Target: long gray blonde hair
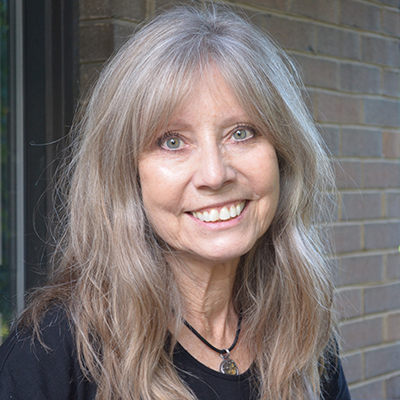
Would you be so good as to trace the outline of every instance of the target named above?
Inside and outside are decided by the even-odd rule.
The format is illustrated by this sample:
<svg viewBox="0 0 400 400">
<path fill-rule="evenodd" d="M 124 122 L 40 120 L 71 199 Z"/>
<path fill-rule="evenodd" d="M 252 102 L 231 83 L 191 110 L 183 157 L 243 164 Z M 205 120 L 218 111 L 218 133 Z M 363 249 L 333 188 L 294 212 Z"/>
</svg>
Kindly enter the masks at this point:
<svg viewBox="0 0 400 400">
<path fill-rule="evenodd" d="M 250 252 L 242 256 L 233 293 L 236 309 L 243 313 L 243 338 L 254 346 L 255 362 L 252 368 L 259 386 L 260 399 L 315 399 L 319 397 L 321 369 L 332 334 L 332 289 L 325 241 L 320 224 L 326 220 L 326 206 L 333 183 L 330 165 L 313 122 L 302 100 L 298 76 L 290 59 L 264 34 L 244 19 L 223 6 L 212 4 L 204 7 L 180 6 L 156 16 L 126 43 L 102 71 L 80 122 L 75 125 L 76 139 L 72 145 L 73 153 L 62 173 L 62 182 L 66 195 L 56 213 L 62 214 L 59 237 L 54 254 L 53 268 L 46 286 L 35 293 L 22 320 L 40 330 L 40 318 L 55 301 L 63 305 L 74 329 L 78 352 L 84 372 L 98 384 L 97 400 L 124 399 L 159 400 L 194 399 L 195 397 L 179 378 L 172 362 L 172 355 L 165 347 L 171 322 L 184 313 L 184 307 L 176 282 L 166 260 L 165 247 L 155 235 L 149 223 L 142 203 L 138 167 L 139 156 L 177 107 L 190 92 L 192 83 L 212 65 L 217 67 L 258 130 L 267 136 L 276 149 L 279 163 L 281 188 L 278 209 L 271 226 Z"/>
</svg>

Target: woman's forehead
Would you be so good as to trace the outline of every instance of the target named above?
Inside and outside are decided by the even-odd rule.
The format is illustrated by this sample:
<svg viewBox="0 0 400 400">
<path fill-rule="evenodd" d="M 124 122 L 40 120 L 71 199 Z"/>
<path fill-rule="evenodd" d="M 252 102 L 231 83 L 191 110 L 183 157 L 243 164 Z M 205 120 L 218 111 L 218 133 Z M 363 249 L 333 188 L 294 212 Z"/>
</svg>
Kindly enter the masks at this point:
<svg viewBox="0 0 400 400">
<path fill-rule="evenodd" d="M 187 123 L 187 111 L 190 110 L 192 103 L 197 101 L 200 93 L 207 90 L 211 97 L 221 101 L 228 97 L 234 98 L 236 102 L 237 107 L 241 109 L 240 116 L 236 109 L 232 116 L 226 115 L 227 123 L 232 122 L 228 119 L 235 119 L 234 123 L 241 122 L 240 119 L 247 120 L 257 126 L 263 124 L 254 111 L 258 107 L 254 107 L 255 101 L 247 94 L 252 91 L 247 88 L 240 88 L 244 85 L 242 77 L 235 76 L 234 72 L 220 66 L 214 61 L 210 61 L 204 64 L 199 64 L 196 70 L 186 71 L 161 89 L 156 82 L 152 82 L 158 93 L 156 96 L 152 96 L 153 101 L 147 104 L 145 113 L 147 117 L 142 122 L 142 143 L 146 146 L 158 135 L 162 134 L 171 129 L 174 129 Z M 184 113 L 186 120 L 181 117 Z"/>
</svg>

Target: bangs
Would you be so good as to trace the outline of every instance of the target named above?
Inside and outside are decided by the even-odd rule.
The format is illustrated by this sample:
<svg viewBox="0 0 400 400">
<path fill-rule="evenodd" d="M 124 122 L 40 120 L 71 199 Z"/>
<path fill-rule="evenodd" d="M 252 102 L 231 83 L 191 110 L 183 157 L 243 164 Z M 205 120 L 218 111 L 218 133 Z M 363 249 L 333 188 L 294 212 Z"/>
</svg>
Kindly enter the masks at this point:
<svg viewBox="0 0 400 400">
<path fill-rule="evenodd" d="M 153 76 L 151 83 L 146 85 L 140 97 L 137 108 L 138 112 L 136 123 L 132 124 L 137 128 L 133 134 L 137 136 L 139 154 L 147 149 L 152 143 L 158 134 L 163 133 L 171 118 L 179 107 L 192 92 L 194 82 L 198 81 L 199 67 L 192 68 L 188 66 L 187 68 L 181 68 L 177 71 L 170 69 L 168 73 L 164 72 L 166 68 Z"/>
<path fill-rule="evenodd" d="M 157 135 L 165 130 L 171 118 L 183 102 L 195 91 L 201 79 L 212 77 L 211 70 L 217 69 L 233 94 L 259 132 L 267 137 L 282 158 L 290 159 L 294 152 L 294 148 L 301 147 L 301 138 L 308 135 L 309 124 L 304 119 L 304 111 L 299 94 L 291 77 L 291 65 L 280 51 L 264 36 L 244 21 L 229 14 L 227 21 L 217 24 L 215 20 L 192 15 L 180 18 L 172 13 L 161 22 L 156 18 L 137 33 L 121 50 L 103 77 L 103 88 L 105 93 L 109 93 L 109 103 L 103 96 L 105 113 L 109 118 L 103 118 L 108 139 L 114 134 L 120 145 L 120 149 L 129 153 L 132 162 L 135 166 L 141 153 L 149 147 Z M 101 106 L 92 108 L 101 111 Z M 123 136 L 123 144 L 119 137 Z"/>
<path fill-rule="evenodd" d="M 211 77 L 210 70 L 216 68 L 222 76 L 235 97 L 260 131 L 265 134 L 271 130 L 270 122 L 275 118 L 273 92 L 270 87 L 270 64 L 276 65 L 278 57 L 262 40 L 258 41 L 243 28 L 239 33 L 229 24 L 214 27 L 213 22 L 195 19 L 189 28 L 190 21 L 171 21 L 155 38 L 152 31 L 153 25 L 157 25 L 157 17 L 152 23 L 136 34 L 130 54 L 135 54 L 134 67 L 132 78 L 134 89 L 130 95 L 136 97 L 131 109 L 134 114 L 132 124 L 137 147 L 140 153 L 148 147 L 156 134 L 163 130 L 176 110 L 195 89 L 200 80 Z M 240 20 L 244 28 L 248 28 L 247 24 Z M 184 24 L 185 28 L 180 29 L 179 24 Z M 152 47 L 148 46 L 149 41 L 154 43 Z"/>
<path fill-rule="evenodd" d="M 134 134 L 137 136 L 139 153 L 147 149 L 152 143 L 157 135 L 163 132 L 171 119 L 182 104 L 196 91 L 199 83 L 205 79 L 210 85 L 214 87 L 212 69 L 217 70 L 224 79 L 228 87 L 259 132 L 272 140 L 271 133 L 274 126 L 273 122 L 276 117 L 272 109 L 275 101 L 271 98 L 273 91 L 266 82 L 256 82 L 249 77 L 257 74 L 252 70 L 251 65 L 245 64 L 246 59 L 239 60 L 234 55 L 221 57 L 219 54 L 204 52 L 200 59 L 193 57 L 189 63 L 184 64 L 179 60 L 175 60 L 168 65 L 162 63 L 156 72 L 152 74 L 152 78 L 142 90 L 137 104 L 138 118 L 133 125 L 137 127 Z M 189 53 L 185 55 L 190 57 Z"/>
</svg>

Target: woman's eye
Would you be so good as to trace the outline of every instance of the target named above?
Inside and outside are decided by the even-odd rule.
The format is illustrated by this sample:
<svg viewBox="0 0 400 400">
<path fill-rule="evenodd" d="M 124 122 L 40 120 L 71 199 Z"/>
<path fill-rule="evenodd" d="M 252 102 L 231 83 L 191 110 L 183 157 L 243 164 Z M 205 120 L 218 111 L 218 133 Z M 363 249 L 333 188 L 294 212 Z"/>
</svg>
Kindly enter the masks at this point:
<svg viewBox="0 0 400 400">
<path fill-rule="evenodd" d="M 171 137 L 166 139 L 165 139 L 160 142 L 160 146 L 167 149 L 173 150 L 180 149 L 183 145 L 183 144 L 182 140 L 176 137 Z"/>
<path fill-rule="evenodd" d="M 232 135 L 233 139 L 238 140 L 243 140 L 248 138 L 252 136 L 253 134 L 248 129 L 240 128 L 241 129 L 236 129 Z"/>
</svg>

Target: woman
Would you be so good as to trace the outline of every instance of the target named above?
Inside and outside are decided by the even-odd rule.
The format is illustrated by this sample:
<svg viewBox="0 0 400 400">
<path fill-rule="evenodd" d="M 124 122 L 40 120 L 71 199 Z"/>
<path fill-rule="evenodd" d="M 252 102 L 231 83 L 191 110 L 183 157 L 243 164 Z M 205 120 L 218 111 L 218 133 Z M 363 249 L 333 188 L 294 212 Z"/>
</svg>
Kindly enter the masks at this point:
<svg viewBox="0 0 400 400">
<path fill-rule="evenodd" d="M 325 209 L 327 189 L 332 187 L 331 170 L 315 128 L 303 104 L 292 64 L 263 34 L 223 6 L 210 5 L 204 10 L 182 6 L 156 17 L 129 40 L 102 72 L 79 127 L 73 157 L 64 176 L 68 191 L 64 224 L 55 256 L 53 272 L 46 287 L 35 293 L 12 338 L 2 347 L 1 398 L 62 399 L 350 399 L 333 338 L 331 281 L 319 225 Z"/>
</svg>

